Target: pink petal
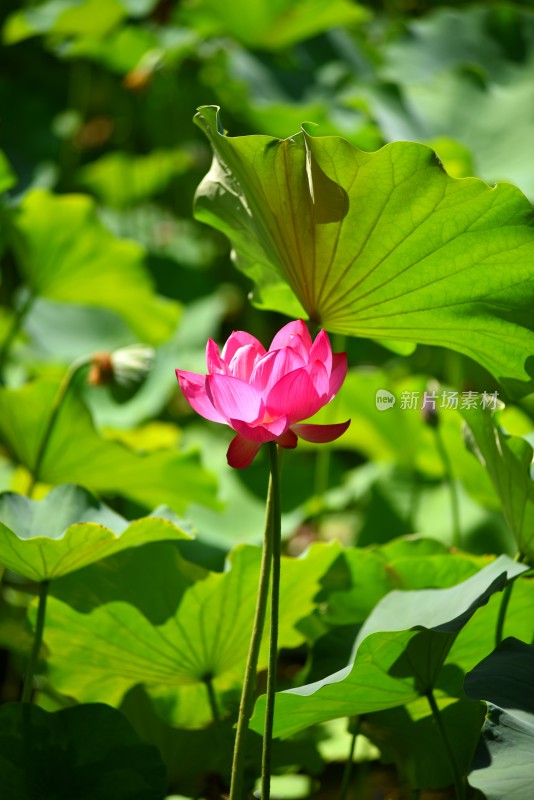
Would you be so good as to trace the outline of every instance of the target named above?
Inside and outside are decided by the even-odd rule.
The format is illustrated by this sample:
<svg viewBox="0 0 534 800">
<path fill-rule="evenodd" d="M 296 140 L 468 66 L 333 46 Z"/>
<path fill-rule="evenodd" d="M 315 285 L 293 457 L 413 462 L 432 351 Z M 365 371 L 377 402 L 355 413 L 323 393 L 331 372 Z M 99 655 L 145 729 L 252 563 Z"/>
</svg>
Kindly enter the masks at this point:
<svg viewBox="0 0 534 800">
<path fill-rule="evenodd" d="M 277 437 L 282 436 L 288 428 L 290 424 L 289 418 L 286 414 L 277 419 L 267 422 L 263 421 L 262 426 L 272 434 L 273 434 Z"/>
<path fill-rule="evenodd" d="M 298 442 L 298 438 L 291 429 L 288 429 L 283 435 L 276 440 L 278 444 L 283 447 L 292 449 L 296 448 Z"/>
<path fill-rule="evenodd" d="M 260 355 L 265 354 L 265 349 L 263 346 L 255 337 L 248 333 L 243 331 L 233 331 L 223 348 L 222 357 L 228 365 L 239 348 L 248 345 L 254 345 Z"/>
<path fill-rule="evenodd" d="M 329 376 L 332 368 L 332 351 L 330 341 L 327 333 L 322 329 L 317 336 L 309 352 L 309 361 L 312 362 L 317 360 L 324 364 Z"/>
<path fill-rule="evenodd" d="M 227 420 L 233 418 L 248 422 L 257 421 L 261 412 L 263 416 L 263 406 L 261 393 L 253 387 L 235 377 L 221 374 L 209 375 L 206 381 L 206 392 L 216 410 Z"/>
<path fill-rule="evenodd" d="M 258 361 L 254 370 L 250 378 L 250 383 L 263 393 L 264 397 L 268 394 L 272 387 L 286 374 L 304 366 L 307 362 L 303 357 L 299 355 L 290 347 L 286 347 L 279 349 L 270 351 Z"/>
<path fill-rule="evenodd" d="M 285 414 L 289 416 L 291 423 L 306 419 L 316 413 L 328 400 L 327 392 L 329 381 L 325 367 L 319 362 L 315 362 L 310 366 L 298 369 L 284 376 L 270 391 L 266 400 L 266 413 L 273 417 L 277 417 Z"/>
<path fill-rule="evenodd" d="M 176 374 L 182 391 L 185 397 L 193 409 L 203 417 L 212 421 L 222 423 L 226 423 L 226 419 L 215 409 L 206 392 L 206 376 L 182 370 L 177 369 Z"/>
<path fill-rule="evenodd" d="M 289 419 L 286 415 L 268 423 L 264 423 L 257 425 L 250 425 L 240 420 L 232 419 L 229 420 L 231 427 L 246 438 L 262 443 L 276 439 L 284 434 L 288 428 L 289 424 Z"/>
<path fill-rule="evenodd" d="M 312 380 L 316 391 L 323 400 L 323 404 L 326 404 L 329 391 L 330 382 L 330 378 L 325 366 L 321 361 L 314 361 L 307 366 L 306 369 Z"/>
<path fill-rule="evenodd" d="M 206 355 L 207 369 L 209 374 L 213 374 L 217 373 L 228 374 L 228 368 L 220 354 L 218 346 L 213 339 L 208 339 L 206 347 Z"/>
<path fill-rule="evenodd" d="M 249 344 L 239 348 L 235 353 L 230 362 L 229 369 L 231 375 L 244 381 L 249 382 L 252 373 L 255 366 L 261 357 L 255 344 Z"/>
<path fill-rule="evenodd" d="M 309 442 L 318 443 L 325 443 L 333 441 L 340 437 L 346 431 L 350 425 L 351 419 L 344 423 L 323 425 L 315 424 L 296 424 L 292 425 L 290 430 L 294 432 L 299 437 Z"/>
<path fill-rule="evenodd" d="M 252 441 L 245 438 L 238 433 L 231 442 L 227 452 L 227 462 L 232 467 L 240 469 L 249 466 L 253 460 L 261 446 L 261 443 Z"/>
<path fill-rule="evenodd" d="M 285 325 L 274 337 L 269 348 L 269 351 L 286 347 L 291 347 L 297 352 L 305 357 L 310 350 L 312 345 L 312 340 L 306 325 L 302 320 L 296 320 Z"/>
<path fill-rule="evenodd" d="M 348 366 L 346 353 L 337 353 L 333 355 L 332 369 L 329 383 L 328 398 L 330 400 L 336 395 L 344 381 L 347 373 Z"/>
</svg>

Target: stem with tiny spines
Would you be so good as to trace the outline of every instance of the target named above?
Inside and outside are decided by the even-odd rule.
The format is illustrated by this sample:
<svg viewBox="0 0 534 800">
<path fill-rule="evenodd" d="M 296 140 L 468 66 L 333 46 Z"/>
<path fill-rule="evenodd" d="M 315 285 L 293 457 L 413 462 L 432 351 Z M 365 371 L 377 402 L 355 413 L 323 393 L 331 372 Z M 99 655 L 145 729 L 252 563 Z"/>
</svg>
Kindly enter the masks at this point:
<svg viewBox="0 0 534 800">
<path fill-rule="evenodd" d="M 261 795 L 262 800 L 269 800 L 270 791 L 272 741 L 276 687 L 278 635 L 280 582 L 281 540 L 281 517 L 279 457 L 278 447 L 275 442 L 269 442 L 269 448 L 273 504 L 270 530 L 271 534 L 272 570 L 269 651 L 266 702 L 262 758 Z"/>
<path fill-rule="evenodd" d="M 243 777 L 244 773 L 248 728 L 254 702 L 254 694 L 257 666 L 264 625 L 268 597 L 272 556 L 272 536 L 271 532 L 274 501 L 273 478 L 271 473 L 269 481 L 267 499 L 263 548 L 259 583 L 253 627 L 245 671 L 239 711 L 234 749 L 229 800 L 242 800 L 243 790 Z"/>
</svg>

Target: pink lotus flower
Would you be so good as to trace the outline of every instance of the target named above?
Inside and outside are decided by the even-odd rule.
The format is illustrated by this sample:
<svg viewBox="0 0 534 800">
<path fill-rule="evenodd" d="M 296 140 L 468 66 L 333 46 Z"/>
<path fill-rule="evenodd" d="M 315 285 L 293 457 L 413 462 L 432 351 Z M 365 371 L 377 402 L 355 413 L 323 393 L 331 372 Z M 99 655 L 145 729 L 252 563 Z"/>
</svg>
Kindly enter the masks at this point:
<svg viewBox="0 0 534 800">
<path fill-rule="evenodd" d="M 208 340 L 206 352 L 208 376 L 177 369 L 176 374 L 184 395 L 194 410 L 207 419 L 226 424 L 237 432 L 228 449 L 227 458 L 230 467 L 243 468 L 250 464 L 263 443 L 274 440 L 283 447 L 292 448 L 297 447 L 298 437 L 314 443 L 330 442 L 341 436 L 349 426 L 350 422 L 326 425 L 304 424 L 300 422 L 312 416 L 335 396 L 347 375 L 346 353 L 333 354 L 327 333 L 322 329 L 313 343 L 305 323 L 300 319 L 286 325 L 276 334 L 267 352 L 256 338 L 244 331 L 234 331 L 228 339 L 221 353 L 213 340 Z"/>
</svg>

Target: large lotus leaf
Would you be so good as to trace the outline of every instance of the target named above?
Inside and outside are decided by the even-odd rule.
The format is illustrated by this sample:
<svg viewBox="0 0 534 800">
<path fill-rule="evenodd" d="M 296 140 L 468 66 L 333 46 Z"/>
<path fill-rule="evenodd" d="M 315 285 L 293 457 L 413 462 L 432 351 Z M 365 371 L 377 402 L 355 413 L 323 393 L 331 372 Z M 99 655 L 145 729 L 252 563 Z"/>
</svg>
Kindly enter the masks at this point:
<svg viewBox="0 0 534 800">
<path fill-rule="evenodd" d="M 62 302 L 108 308 L 121 316 L 142 340 L 153 343 L 166 339 L 174 331 L 179 311 L 177 304 L 155 294 L 150 276 L 143 263 L 144 251 L 136 242 L 117 239 L 104 227 L 97 217 L 95 204 L 89 197 L 78 195 L 55 196 L 43 190 L 33 190 L 26 195 L 21 205 L 12 215 L 13 241 L 21 269 L 33 294 Z"/>
<path fill-rule="evenodd" d="M 338 137 L 311 137 L 305 130 L 283 141 L 264 136 L 225 137 L 215 107 L 205 107 L 194 117 L 214 147 L 215 155 L 211 170 L 196 190 L 196 217 L 223 231 L 231 239 L 236 255 L 236 264 L 256 282 L 261 304 L 294 315 L 303 314 L 332 332 L 398 341 L 411 341 L 450 347 L 471 356 L 492 372 L 511 391 L 526 393 L 532 389 L 534 332 L 532 319 L 534 230 L 531 205 L 517 189 L 505 184 L 492 188 L 477 179 L 454 180 L 445 173 L 434 153 L 423 145 L 405 142 L 393 143 L 374 153 L 364 153 Z"/>
<path fill-rule="evenodd" d="M 232 554 L 229 569 L 223 573 L 209 573 L 182 560 L 169 543 L 129 550 L 76 574 L 54 582 L 48 608 L 45 641 L 50 653 L 49 671 L 53 686 L 83 701 L 101 700 L 117 704 L 129 688 L 143 682 L 155 700 L 160 714 L 175 724 L 194 728 L 203 726 L 212 718 L 205 682 L 211 678 L 222 714 L 237 702 L 245 664 L 255 608 L 261 549 L 248 546 L 239 547 Z M 303 558 L 283 559 L 280 605 L 280 647 L 293 647 L 302 643 L 304 636 L 296 628 L 296 623 L 312 611 L 319 581 L 339 552 L 339 545 L 315 545 Z M 259 668 L 267 665 L 267 641 L 260 652 Z"/>
<path fill-rule="evenodd" d="M 398 676 L 390 674 L 409 645 L 418 635 L 416 631 L 404 631 L 400 633 L 379 633 L 371 635 L 362 645 L 353 664 L 325 678 L 298 688 L 277 693 L 274 729 L 274 736 L 284 738 L 315 724 L 337 718 L 369 713 L 406 704 L 419 696 L 415 678 L 409 675 Z M 265 696 L 259 696 L 251 722 L 251 728 L 261 734 L 264 728 Z"/>
<path fill-rule="evenodd" d="M 355 642 L 351 663 L 343 669 L 316 682 L 276 694 L 275 736 L 287 736 L 312 724 L 337 717 L 358 715 L 403 705 L 433 688 L 456 635 L 482 605 L 486 604 L 493 593 L 501 590 L 508 581 L 524 572 L 526 568 L 505 556 L 501 556 L 469 579 L 451 588 L 400 592 L 391 592 L 380 601 L 360 630 Z M 251 724 L 256 731 L 262 730 L 265 702 L 265 697 L 259 697 Z"/>
<path fill-rule="evenodd" d="M 517 543 L 518 551 L 529 559 L 534 558 L 534 482 L 531 476 L 531 468 L 533 457 L 533 447 L 521 437 L 507 435 L 498 425 L 498 419 L 488 410 L 474 409 L 464 413 L 468 435 L 466 443 L 486 469 L 501 503 L 506 521 Z"/>
<path fill-rule="evenodd" d="M 150 507 L 165 503 L 180 513 L 192 502 L 215 506 L 215 480 L 200 464 L 196 453 L 165 450 L 144 455 L 137 454 L 120 444 L 102 439 L 95 430 L 89 411 L 72 388 L 68 393 L 59 413 L 41 466 L 40 478 L 44 483 L 55 484 L 75 482 L 99 493 L 118 493 Z M 0 440 L 14 460 L 32 472 L 58 387 L 58 380 L 47 379 L 33 382 L 18 389 L 0 388 Z"/>
<path fill-rule="evenodd" d="M 45 581 L 64 575 L 122 550 L 153 541 L 191 538 L 190 533 L 163 516 L 166 509 L 161 509 L 162 516 L 149 516 L 130 523 L 97 500 L 94 496 L 79 486 L 65 485 L 54 488 L 42 501 L 34 501 L 14 493 L 0 494 L 0 564 L 32 580 Z"/>
<path fill-rule="evenodd" d="M 128 800 L 164 800 L 166 786 L 165 767 L 155 747 L 141 740 L 122 714 L 106 705 L 96 704 L 71 707 L 50 713 L 34 705 L 13 703 L 2 706 L 0 710 L 0 770 L 2 777 L 2 790 L 4 797 L 20 800 Z"/>
<path fill-rule="evenodd" d="M 482 738 L 473 763 L 473 769 L 469 776 L 469 782 L 484 793 L 488 800 L 499 800 L 504 797 L 511 800 L 526 800 L 530 797 L 534 775 L 532 752 L 534 745 L 534 646 L 511 638 L 504 641 L 466 676 L 465 687 L 469 696 L 488 701 L 488 712 L 482 732 Z"/>
<path fill-rule="evenodd" d="M 346 0 L 333 0 L 326 5 L 319 0 L 257 0 L 253 3 L 242 0 L 236 0 L 232 3 L 220 3 L 216 0 L 198 0 L 189 10 L 186 6 L 185 18 L 189 25 L 206 35 L 226 35 L 236 39 L 249 47 L 269 50 L 286 47 L 297 42 L 314 36 L 333 27 L 361 22 L 367 17 L 366 11 L 360 6 Z"/>
</svg>

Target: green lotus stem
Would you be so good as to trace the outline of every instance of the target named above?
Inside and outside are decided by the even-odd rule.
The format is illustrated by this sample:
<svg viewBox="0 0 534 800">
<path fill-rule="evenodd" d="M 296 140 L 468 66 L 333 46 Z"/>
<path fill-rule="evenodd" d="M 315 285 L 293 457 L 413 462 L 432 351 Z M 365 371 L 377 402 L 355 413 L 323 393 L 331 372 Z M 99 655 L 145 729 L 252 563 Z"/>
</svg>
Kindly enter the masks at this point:
<svg viewBox="0 0 534 800">
<path fill-rule="evenodd" d="M 272 533 L 274 503 L 275 505 L 273 476 L 271 471 L 267 497 L 264 539 L 259 583 L 253 627 L 250 641 L 238 718 L 236 738 L 234 749 L 229 800 L 242 800 L 243 794 L 243 778 L 246 754 L 246 744 L 249 722 L 252 712 L 254 701 L 254 692 L 258 660 L 263 631 L 268 598 L 271 567 L 273 538 Z"/>
<path fill-rule="evenodd" d="M 276 687 L 279 613 L 280 577 L 281 545 L 281 513 L 280 490 L 279 456 L 277 445 L 273 442 L 269 442 L 269 448 L 272 492 L 273 497 L 271 522 L 270 526 L 272 558 L 272 578 L 270 620 L 269 655 L 267 681 L 266 706 L 262 755 L 261 800 L 269 800 L 270 794 L 272 739 L 273 730 Z"/>
<path fill-rule="evenodd" d="M 446 480 L 449 486 L 451 501 L 452 524 L 453 530 L 452 543 L 454 547 L 461 548 L 461 534 L 459 504 L 458 492 L 451 462 L 446 449 L 439 427 L 434 427 L 437 450 L 444 468 Z"/>
<path fill-rule="evenodd" d="M 34 675 L 37 667 L 39 654 L 42 642 L 44 628 L 49 581 L 42 581 L 39 586 L 39 597 L 36 624 L 33 642 L 30 657 L 25 676 L 21 698 L 22 702 L 28 703 L 31 702 Z"/>
<path fill-rule="evenodd" d="M 31 498 L 33 494 L 35 487 L 39 480 L 43 460 L 60 411 L 68 391 L 72 383 L 74 378 L 80 369 L 90 363 L 90 356 L 83 356 L 73 362 L 68 369 L 60 385 L 53 404 L 49 419 L 38 449 L 34 467 L 32 471 L 32 477 L 27 492 L 27 496 Z"/>
<path fill-rule="evenodd" d="M 448 737 L 441 713 L 431 688 L 426 694 L 433 716 L 441 736 L 449 761 L 453 776 L 456 798 L 456 800 L 466 800 L 466 786 L 465 781 L 460 772 L 456 760 L 455 755 Z"/>
<path fill-rule="evenodd" d="M 352 737 L 348 757 L 345 764 L 339 796 L 339 800 L 346 800 L 347 798 L 352 776 L 354 761 L 354 757 L 357 739 L 360 732 L 361 724 L 360 719 L 358 719 Z"/>
<path fill-rule="evenodd" d="M 206 676 L 202 679 L 206 687 L 208 699 L 214 723 L 220 723 L 220 716 L 215 693 L 211 676 Z"/>
<path fill-rule="evenodd" d="M 30 308 L 34 300 L 34 296 L 31 293 L 15 313 L 13 317 L 11 325 L 3 341 L 0 346 L 0 371 L 2 371 L 10 348 L 20 328 L 22 323 Z"/>
<path fill-rule="evenodd" d="M 510 581 L 506 586 L 503 591 L 500 604 L 499 609 L 496 627 L 495 640 L 495 646 L 498 646 L 501 642 L 503 638 L 504 627 L 506 615 L 512 592 L 514 581 Z M 517 552 L 514 560 L 520 563 L 523 559 L 523 555 L 521 552 Z"/>
</svg>

